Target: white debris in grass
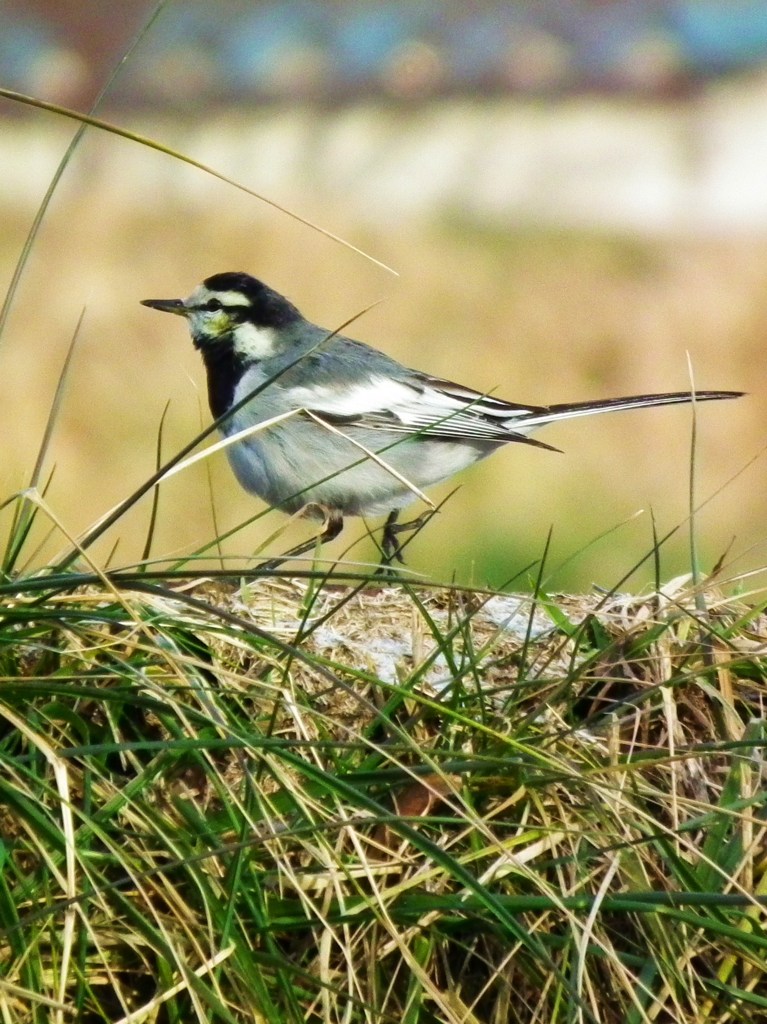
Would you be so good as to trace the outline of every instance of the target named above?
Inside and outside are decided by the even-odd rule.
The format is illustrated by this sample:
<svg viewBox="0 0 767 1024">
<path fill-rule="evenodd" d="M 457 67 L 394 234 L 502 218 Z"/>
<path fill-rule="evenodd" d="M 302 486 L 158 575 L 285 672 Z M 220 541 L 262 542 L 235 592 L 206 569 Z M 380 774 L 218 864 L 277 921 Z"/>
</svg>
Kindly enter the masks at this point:
<svg viewBox="0 0 767 1024">
<path fill-rule="evenodd" d="M 384 635 L 374 635 L 367 637 L 364 641 L 354 640 L 340 631 L 323 626 L 313 632 L 314 646 L 319 653 L 325 654 L 342 648 L 356 655 L 359 660 L 355 663 L 360 667 L 367 662 L 371 671 L 380 682 L 396 685 L 412 673 L 414 652 L 412 638 L 396 638 Z M 452 682 L 444 655 L 439 654 L 432 661 L 428 669 L 420 679 L 436 692 L 443 692 Z"/>
<path fill-rule="evenodd" d="M 243 618 L 251 618 L 289 643 L 294 643 L 338 666 L 351 665 L 355 671 L 391 685 L 412 685 L 442 696 L 464 678 L 464 666 L 480 676 L 490 688 L 507 685 L 514 674 L 513 662 L 507 658 L 527 643 L 546 644 L 560 636 L 558 624 L 546 607 L 525 594 L 490 594 L 424 587 L 415 601 L 408 589 L 395 586 L 372 587 L 356 590 L 333 584 L 315 591 L 303 581 L 284 579 L 244 588 L 232 596 L 233 609 Z"/>
<path fill-rule="evenodd" d="M 536 606 L 531 617 L 531 600 L 527 597 L 521 598 L 516 595 L 496 595 L 486 600 L 477 615 L 500 629 L 513 634 L 523 640 L 529 636 L 537 638 L 552 630 L 553 626 L 551 619 Z"/>
</svg>

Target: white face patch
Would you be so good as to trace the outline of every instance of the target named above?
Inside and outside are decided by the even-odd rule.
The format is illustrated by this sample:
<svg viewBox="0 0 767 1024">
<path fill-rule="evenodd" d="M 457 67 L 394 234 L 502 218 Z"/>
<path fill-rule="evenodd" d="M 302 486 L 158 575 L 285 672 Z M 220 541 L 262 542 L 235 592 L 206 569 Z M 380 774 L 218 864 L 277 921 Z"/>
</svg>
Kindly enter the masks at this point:
<svg viewBox="0 0 767 1024">
<path fill-rule="evenodd" d="M 237 325 L 232 332 L 234 343 L 234 350 L 252 360 L 261 360 L 273 356 L 277 350 L 278 335 L 274 328 L 256 325 L 248 321 Z"/>
<path fill-rule="evenodd" d="M 231 335 L 234 349 L 249 360 L 267 359 L 275 353 L 277 337 L 274 328 L 258 326 L 248 321 L 242 322 L 233 314 L 236 310 L 247 309 L 250 305 L 248 298 L 240 292 L 233 290 L 214 291 L 200 284 L 184 302 L 191 332 L 196 341 L 202 346 L 213 343 L 222 335 Z"/>
<path fill-rule="evenodd" d="M 204 305 L 212 299 L 216 299 L 220 302 L 222 306 L 248 306 L 249 302 L 246 296 L 237 291 L 211 291 L 203 285 L 199 285 L 184 302 L 189 307 L 200 306 Z"/>
</svg>

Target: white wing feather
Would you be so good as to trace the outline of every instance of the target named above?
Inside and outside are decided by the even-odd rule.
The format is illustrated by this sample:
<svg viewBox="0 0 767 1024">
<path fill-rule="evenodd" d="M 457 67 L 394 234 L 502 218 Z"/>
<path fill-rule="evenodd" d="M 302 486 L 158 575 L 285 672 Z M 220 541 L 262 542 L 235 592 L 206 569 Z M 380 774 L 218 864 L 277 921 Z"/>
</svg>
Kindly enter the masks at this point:
<svg viewBox="0 0 767 1024">
<path fill-rule="evenodd" d="M 508 441 L 515 439 L 515 415 L 525 416 L 540 411 L 533 407 L 516 406 L 438 378 L 414 376 L 413 384 L 378 376 L 354 385 L 348 385 L 342 390 L 325 387 L 291 388 L 291 398 L 298 408 L 303 408 L 332 419 L 345 420 L 364 427 L 468 439 Z"/>
<path fill-rule="evenodd" d="M 606 412 L 740 397 L 741 392 L 715 391 L 659 393 L 553 405 L 549 407 L 517 405 L 448 381 L 415 372 L 408 382 L 378 375 L 339 390 L 324 386 L 291 389 L 296 408 L 303 408 L 330 419 L 367 428 L 442 437 L 447 440 L 502 442 L 514 441 L 525 442 L 547 448 L 552 446 L 529 439 L 527 435 L 552 422 Z"/>
</svg>

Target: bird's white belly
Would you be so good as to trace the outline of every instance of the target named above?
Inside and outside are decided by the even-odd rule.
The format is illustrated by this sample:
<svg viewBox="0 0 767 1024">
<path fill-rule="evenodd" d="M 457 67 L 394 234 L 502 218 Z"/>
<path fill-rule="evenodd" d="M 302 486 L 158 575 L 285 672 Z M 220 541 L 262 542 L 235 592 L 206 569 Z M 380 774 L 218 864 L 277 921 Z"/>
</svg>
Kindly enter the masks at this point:
<svg viewBox="0 0 767 1024">
<path fill-rule="evenodd" d="M 418 492 L 462 470 L 492 449 L 480 450 L 470 445 L 442 440 L 416 439 L 382 431 L 348 431 L 364 448 L 316 423 L 296 419 L 265 430 L 228 449 L 230 463 L 241 485 L 271 505 L 292 513 L 311 502 L 336 510 L 345 515 L 378 515 L 405 506 L 418 498 Z M 375 459 L 365 453 L 365 448 L 375 453 Z"/>
</svg>

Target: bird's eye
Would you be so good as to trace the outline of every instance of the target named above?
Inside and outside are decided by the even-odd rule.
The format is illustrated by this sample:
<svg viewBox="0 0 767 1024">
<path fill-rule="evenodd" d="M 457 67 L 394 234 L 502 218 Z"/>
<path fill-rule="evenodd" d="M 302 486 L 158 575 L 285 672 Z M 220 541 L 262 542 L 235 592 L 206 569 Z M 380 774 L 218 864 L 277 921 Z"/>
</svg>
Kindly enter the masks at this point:
<svg viewBox="0 0 767 1024">
<path fill-rule="evenodd" d="M 213 312 L 220 311 L 223 307 L 222 303 L 217 299 L 214 298 L 207 301 L 203 308 L 209 312 Z"/>
</svg>

